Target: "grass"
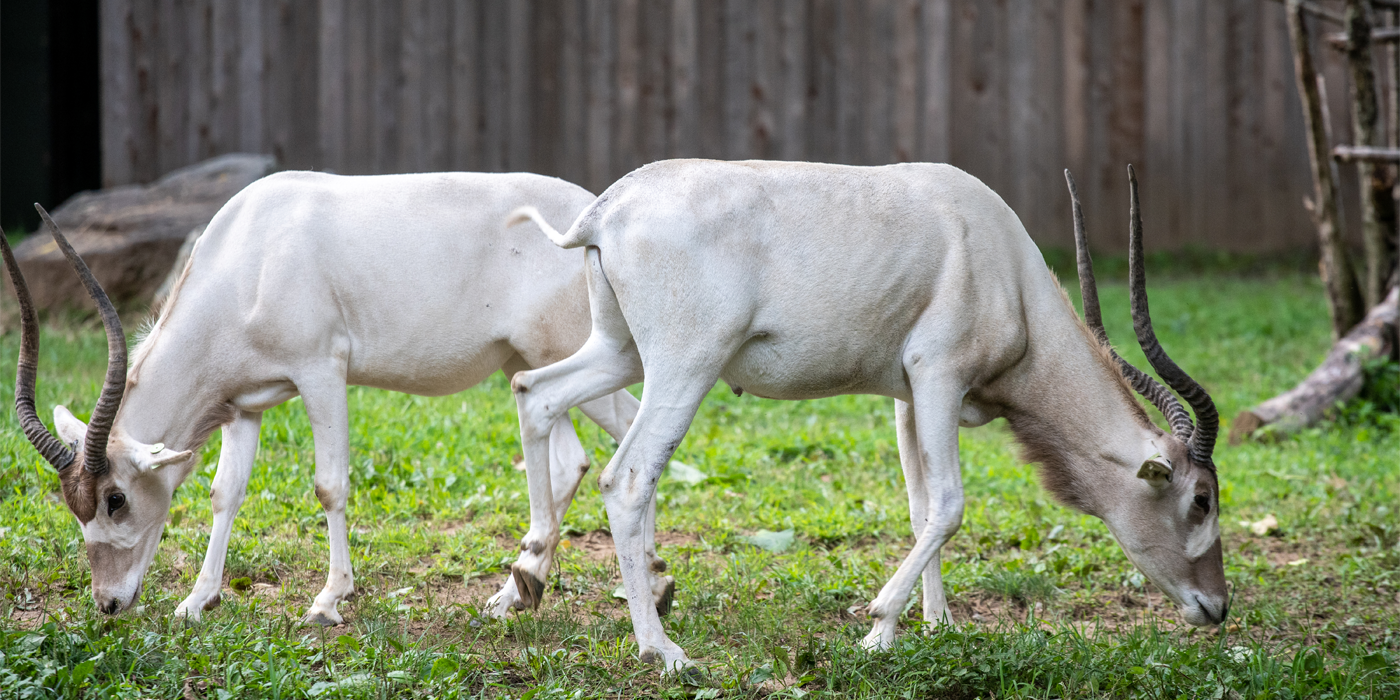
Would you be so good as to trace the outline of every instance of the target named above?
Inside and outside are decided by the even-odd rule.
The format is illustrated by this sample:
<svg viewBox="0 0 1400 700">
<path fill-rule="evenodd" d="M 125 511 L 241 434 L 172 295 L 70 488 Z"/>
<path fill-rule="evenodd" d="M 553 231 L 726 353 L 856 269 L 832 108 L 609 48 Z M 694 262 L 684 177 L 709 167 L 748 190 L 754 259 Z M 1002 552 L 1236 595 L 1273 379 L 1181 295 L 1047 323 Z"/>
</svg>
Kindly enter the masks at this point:
<svg viewBox="0 0 1400 700">
<path fill-rule="evenodd" d="M 961 459 L 969 499 L 964 527 L 943 552 L 945 583 L 958 625 L 922 636 L 918 604 L 907 610 L 896 648 L 870 655 L 855 646 L 869 625 L 858 609 L 873 597 L 912 543 L 888 399 L 858 396 L 807 402 L 773 402 L 714 390 L 675 457 L 708 475 L 697 484 L 662 480 L 658 521 L 660 548 L 678 582 L 677 604 L 666 629 L 706 670 L 704 678 L 664 678 L 637 660 L 624 603 L 611 594 L 620 581 L 595 480 L 587 479 L 566 521 L 567 537 L 543 607 L 501 623 L 483 619 L 479 608 L 498 585 L 528 520 L 524 477 L 512 468 L 519 451 L 514 405 L 503 376 L 454 397 L 425 398 L 352 388 L 351 546 L 359 597 L 341 606 L 348 624 L 327 630 L 296 622 L 323 583 L 327 560 L 323 517 L 312 492 L 313 442 L 297 400 L 265 414 L 258 463 L 230 545 L 223 605 L 189 628 L 169 616 L 193 584 L 208 540 L 208 494 L 218 440 L 205 449 L 203 466 L 181 487 L 139 611 L 113 619 L 101 617 L 90 600 L 88 568 L 77 524 L 56 496 L 59 481 L 20 436 L 12 413 L 0 417 L 0 697 L 547 698 L 620 697 L 1121 697 L 1174 698 L 1400 697 L 1400 418 L 1385 408 L 1394 395 L 1394 368 L 1379 368 L 1366 400 L 1330 423 L 1283 441 L 1218 447 L 1227 574 L 1235 595 L 1230 621 L 1218 631 L 1183 628 L 1162 596 L 1131 567 L 1101 522 L 1051 503 L 1000 423 L 962 432 Z M 1277 270 L 1258 275 L 1175 276 L 1153 285 L 1153 309 L 1162 343 L 1212 392 L 1225 418 L 1294 384 L 1324 356 L 1330 342 L 1321 289 L 1312 277 Z M 45 328 L 38 405 L 89 410 L 100 386 L 105 346 L 96 326 L 67 319 Z M 1125 286 L 1109 282 L 1101 289 L 1110 333 L 1130 361 L 1146 366 L 1131 339 Z M 596 465 L 604 465 L 615 447 L 602 431 L 580 418 L 580 434 Z M 748 534 L 789 529 L 797 534 L 792 546 L 778 554 L 745 543 Z M 1245 524 L 1275 514 L 1281 529 L 1260 538 Z M 13 331 L 0 339 L 0 364 L 12 364 L 19 341 Z"/>
</svg>

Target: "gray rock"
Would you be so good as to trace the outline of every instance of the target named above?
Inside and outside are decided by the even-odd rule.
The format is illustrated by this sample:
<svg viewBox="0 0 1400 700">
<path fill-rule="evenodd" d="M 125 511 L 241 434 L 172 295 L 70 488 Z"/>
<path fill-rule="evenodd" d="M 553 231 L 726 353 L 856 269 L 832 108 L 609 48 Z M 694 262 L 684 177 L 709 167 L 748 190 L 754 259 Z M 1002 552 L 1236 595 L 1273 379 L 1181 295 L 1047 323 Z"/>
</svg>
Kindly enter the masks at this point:
<svg viewBox="0 0 1400 700">
<path fill-rule="evenodd" d="M 194 229 L 202 229 L 231 197 L 252 182 L 276 170 L 274 157 L 264 155 L 226 154 L 169 173 L 149 186 L 131 185 L 76 194 L 50 214 L 115 302 L 150 301 L 170 272 L 181 248 Z M 15 253 L 38 308 L 52 309 L 67 306 L 91 308 L 90 299 L 47 231 L 42 229 L 16 246 Z"/>
</svg>

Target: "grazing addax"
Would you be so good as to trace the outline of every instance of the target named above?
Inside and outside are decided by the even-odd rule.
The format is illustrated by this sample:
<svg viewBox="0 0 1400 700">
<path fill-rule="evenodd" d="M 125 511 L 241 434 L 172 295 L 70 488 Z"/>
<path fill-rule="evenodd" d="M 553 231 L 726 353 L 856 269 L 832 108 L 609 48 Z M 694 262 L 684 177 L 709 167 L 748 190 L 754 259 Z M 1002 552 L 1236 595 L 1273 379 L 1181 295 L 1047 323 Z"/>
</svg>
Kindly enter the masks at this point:
<svg viewBox="0 0 1400 700">
<path fill-rule="evenodd" d="M 207 555 L 193 590 L 175 612 L 192 619 L 219 602 L 226 550 L 236 512 L 243 501 L 258 444 L 262 412 L 300 394 L 310 418 L 315 446 L 315 494 L 326 511 L 330 557 L 328 580 L 306 615 L 308 622 L 339 624 L 337 605 L 354 591 L 346 522 L 349 470 L 347 385 L 364 385 L 423 395 L 446 395 L 472 387 L 500 368 L 508 374 L 558 361 L 580 346 L 590 331 L 582 254 L 560 250 L 529 230 L 509 231 L 501 225 L 510 211 L 525 202 L 539 203 L 552 217 L 571 220 L 595 198 L 588 191 L 558 179 L 526 174 L 433 174 L 347 177 L 292 171 L 263 178 L 238 194 L 214 216 L 148 336 L 136 347 L 128 373 L 126 341 L 117 315 L 97 281 L 45 213 L 44 221 L 98 305 L 108 338 L 109 366 L 100 398 L 86 426 L 61 405 L 55 409 L 56 439 L 36 416 L 34 399 L 39 337 L 32 303 L 7 243 L 3 252 L 22 308 L 22 338 L 15 403 L 26 436 L 61 477 L 65 502 L 79 521 L 92 570 L 92 594 L 102 612 L 117 613 L 135 604 L 158 545 L 174 491 L 197 466 L 196 454 L 214 429 L 223 427 L 221 451 L 211 491 L 213 521 Z M 549 430 L 546 465 L 556 489 L 536 505 L 565 511 L 589 463 L 568 418 L 563 412 Z M 580 407 L 617 440 L 623 439 L 638 404 L 626 391 L 616 391 Z M 490 603 L 500 616 L 520 600 L 511 579 Z"/>
<path fill-rule="evenodd" d="M 1005 417 L 1049 490 L 1065 503 L 1104 520 L 1132 561 L 1178 605 L 1188 623 L 1217 624 L 1226 616 L 1227 598 L 1217 518 L 1218 488 L 1212 453 L 1218 422 L 1209 397 L 1160 350 L 1148 318 L 1135 180 L 1132 185 L 1132 304 L 1139 339 L 1158 372 L 1196 410 L 1196 426 L 1165 387 L 1114 357 L 1101 330 L 1082 230 L 1078 236 L 1092 331 L 1082 324 L 1013 211 L 983 183 L 952 166 L 925 164 L 858 167 L 801 163 L 676 160 L 645 165 L 614 184 L 561 235 L 541 212 L 523 209 L 512 219 L 531 218 L 562 248 L 586 247 L 593 331 L 580 351 L 558 364 L 514 375 L 530 489 L 550 494 L 553 480 L 546 460 L 549 431 L 565 406 L 593 399 L 645 377 L 640 411 L 600 480 L 641 656 L 671 669 L 691 663 L 683 650 L 667 638 L 651 602 L 644 540 L 657 479 L 686 433 L 700 402 L 717 379 L 757 396 L 789 400 L 865 392 L 894 397 L 899 448 L 917 544 L 867 610 L 876 621 L 864 644 L 874 649 L 892 644 L 898 618 L 920 574 L 924 583 L 924 619 L 936 623 L 950 619 L 940 578 L 939 550 L 960 526 L 964 505 L 958 458 L 958 428 Z M 556 538 L 549 509 L 538 508 L 513 573 L 518 583 L 545 580 Z M 1129 382 L 1167 414 L 1173 432 L 1158 430 L 1134 398 Z"/>
</svg>

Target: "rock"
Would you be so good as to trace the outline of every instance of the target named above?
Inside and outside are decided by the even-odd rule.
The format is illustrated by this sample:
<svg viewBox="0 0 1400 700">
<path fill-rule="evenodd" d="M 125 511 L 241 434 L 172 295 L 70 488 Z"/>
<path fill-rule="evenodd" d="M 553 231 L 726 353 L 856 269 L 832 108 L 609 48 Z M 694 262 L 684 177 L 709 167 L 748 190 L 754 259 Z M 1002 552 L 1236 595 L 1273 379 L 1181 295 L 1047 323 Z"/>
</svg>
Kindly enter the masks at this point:
<svg viewBox="0 0 1400 700">
<path fill-rule="evenodd" d="M 169 173 L 149 186 L 135 185 L 78 193 L 50 214 L 80 254 L 114 302 L 150 301 L 170 272 L 181 248 L 197 229 L 202 229 L 231 197 L 252 182 L 276 170 L 274 157 L 264 155 L 226 154 Z M 50 235 L 43 230 L 17 244 L 14 250 L 37 307 L 47 309 L 66 307 L 90 308 L 92 303 Z"/>
</svg>

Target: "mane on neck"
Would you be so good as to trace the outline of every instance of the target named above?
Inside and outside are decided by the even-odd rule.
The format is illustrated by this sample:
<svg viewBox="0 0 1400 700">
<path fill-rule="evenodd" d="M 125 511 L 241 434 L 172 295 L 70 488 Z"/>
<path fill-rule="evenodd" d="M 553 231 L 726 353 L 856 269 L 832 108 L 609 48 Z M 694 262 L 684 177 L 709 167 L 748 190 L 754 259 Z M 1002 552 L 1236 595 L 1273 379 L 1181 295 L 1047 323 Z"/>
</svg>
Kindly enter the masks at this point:
<svg viewBox="0 0 1400 700">
<path fill-rule="evenodd" d="M 1109 347 L 1100 343 L 1076 313 L 1063 287 L 1056 283 L 1062 305 L 1046 315 L 1054 317 L 1065 316 L 1071 324 L 1048 324 L 1063 336 L 1067 325 L 1072 325 L 1080 336 L 1042 350 L 1033 361 L 1037 364 L 1026 377 L 1035 385 L 1034 390 L 1024 392 L 1029 399 L 1007 407 L 1006 418 L 1019 445 L 1022 460 L 1036 465 L 1041 483 L 1059 502 L 1082 512 L 1093 514 L 1096 508 L 1092 494 L 1097 480 L 1091 466 L 1106 445 L 1093 444 L 1115 429 L 1115 419 L 1129 421 L 1133 427 L 1149 430 L 1156 429 L 1115 362 Z M 1107 415 L 1096 424 L 1086 424 L 1084 411 L 1107 410 Z M 1090 382 L 1078 380 L 1069 375 L 1087 373 L 1097 381 Z M 1047 405 L 1046 395 L 1053 396 L 1060 405 Z M 1076 397 L 1075 392 L 1090 392 Z"/>
</svg>

